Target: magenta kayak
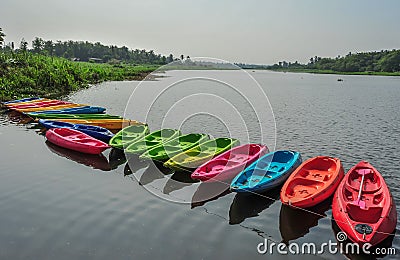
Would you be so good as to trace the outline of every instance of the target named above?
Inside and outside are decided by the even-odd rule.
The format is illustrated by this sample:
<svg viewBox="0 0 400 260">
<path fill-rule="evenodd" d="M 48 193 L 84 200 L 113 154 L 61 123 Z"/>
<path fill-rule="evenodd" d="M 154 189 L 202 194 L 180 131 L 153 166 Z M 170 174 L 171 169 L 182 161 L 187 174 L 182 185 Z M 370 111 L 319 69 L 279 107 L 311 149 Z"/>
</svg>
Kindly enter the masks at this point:
<svg viewBox="0 0 400 260">
<path fill-rule="evenodd" d="M 230 181 L 239 173 L 252 163 L 263 155 L 270 151 L 265 145 L 255 144 L 245 144 L 234 148 L 220 155 L 198 167 L 192 174 L 191 177 L 194 179 L 198 179 L 202 181 Z"/>
<path fill-rule="evenodd" d="M 46 133 L 46 137 L 48 141 L 62 147 L 76 151 L 84 153 L 93 154 L 100 154 L 109 147 L 109 145 L 88 135 L 81 132 L 73 129 L 63 128 L 55 128 L 49 129 Z"/>
</svg>

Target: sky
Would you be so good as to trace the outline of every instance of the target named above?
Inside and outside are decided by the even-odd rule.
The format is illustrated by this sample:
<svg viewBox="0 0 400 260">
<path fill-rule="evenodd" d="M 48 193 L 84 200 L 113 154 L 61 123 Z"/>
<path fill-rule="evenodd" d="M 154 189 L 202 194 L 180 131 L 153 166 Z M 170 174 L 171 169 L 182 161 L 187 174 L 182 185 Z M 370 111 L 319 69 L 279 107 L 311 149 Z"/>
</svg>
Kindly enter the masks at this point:
<svg viewBox="0 0 400 260">
<path fill-rule="evenodd" d="M 14 42 L 17 47 L 23 37 L 30 42 L 37 36 L 47 40 L 81 40 L 102 43 L 108 45 L 126 46 L 132 49 L 148 49 L 166 55 L 171 53 L 175 56 L 208 57 L 221 59 L 231 62 L 241 62 L 261 64 L 272 64 L 282 60 L 305 62 L 315 55 L 323 57 L 334 57 L 351 53 L 387 49 L 400 49 L 400 1 L 396 0 L 273 0 L 248 0 L 244 1 L 222 0 L 198 0 L 194 1 L 182 0 L 52 0 L 0 0 L 0 26 L 6 34 L 6 42 Z"/>
</svg>

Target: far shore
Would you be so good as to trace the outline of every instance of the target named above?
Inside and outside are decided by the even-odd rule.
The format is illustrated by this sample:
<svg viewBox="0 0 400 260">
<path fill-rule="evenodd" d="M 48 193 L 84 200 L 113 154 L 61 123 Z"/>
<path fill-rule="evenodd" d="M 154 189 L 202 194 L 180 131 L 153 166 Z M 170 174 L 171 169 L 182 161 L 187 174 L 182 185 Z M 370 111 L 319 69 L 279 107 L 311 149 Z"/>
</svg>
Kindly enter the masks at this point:
<svg viewBox="0 0 400 260">
<path fill-rule="evenodd" d="M 277 72 L 285 72 L 300 73 L 321 74 L 325 74 L 346 75 L 362 75 L 381 76 L 400 76 L 400 72 L 373 72 L 369 71 L 361 72 L 342 72 L 330 70 L 326 70 L 308 69 L 264 69 L 267 70 Z M 256 70 L 258 69 L 254 69 L 252 70 Z"/>
</svg>

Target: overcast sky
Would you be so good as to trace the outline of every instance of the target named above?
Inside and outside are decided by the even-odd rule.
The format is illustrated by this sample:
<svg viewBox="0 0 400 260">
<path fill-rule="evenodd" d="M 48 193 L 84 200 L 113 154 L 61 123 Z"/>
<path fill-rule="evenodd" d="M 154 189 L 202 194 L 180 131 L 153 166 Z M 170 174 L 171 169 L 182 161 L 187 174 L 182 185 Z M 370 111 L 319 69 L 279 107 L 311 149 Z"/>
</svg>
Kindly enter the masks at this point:
<svg viewBox="0 0 400 260">
<path fill-rule="evenodd" d="M 222 0 L 92 0 L 0 0 L 0 26 L 6 34 L 6 42 L 14 41 L 18 47 L 23 36 L 29 43 L 36 36 L 53 40 L 78 40 L 99 41 L 105 44 L 124 45 L 130 48 L 143 48 L 167 55 L 172 52 L 176 57 L 182 54 L 194 57 L 211 57 L 236 62 L 271 64 L 281 60 L 306 62 L 312 56 L 335 56 L 360 51 L 400 48 L 400 0 L 336 0 L 332 1 L 318 0 L 248 0 L 244 1 Z"/>
</svg>

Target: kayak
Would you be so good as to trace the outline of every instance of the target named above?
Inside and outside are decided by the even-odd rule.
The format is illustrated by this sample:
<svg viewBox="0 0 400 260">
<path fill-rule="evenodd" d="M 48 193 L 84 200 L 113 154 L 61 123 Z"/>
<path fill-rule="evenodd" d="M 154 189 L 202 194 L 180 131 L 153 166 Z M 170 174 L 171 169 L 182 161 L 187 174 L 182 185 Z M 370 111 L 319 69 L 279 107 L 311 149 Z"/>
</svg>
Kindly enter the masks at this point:
<svg viewBox="0 0 400 260">
<path fill-rule="evenodd" d="M 31 104 L 20 104 L 10 105 L 7 107 L 14 110 L 21 109 L 35 108 L 48 107 L 58 105 L 72 104 L 73 103 L 64 101 L 56 100 L 51 100 L 47 101 L 47 100 L 45 101 L 38 102 Z"/>
<path fill-rule="evenodd" d="M 52 110 L 56 110 L 70 108 L 72 108 L 83 107 L 87 105 L 79 104 L 65 104 L 63 105 L 59 105 L 44 107 L 32 108 L 18 109 L 14 109 L 17 111 L 21 113 L 35 112 Z"/>
<path fill-rule="evenodd" d="M 108 148 L 109 148 L 108 144 L 107 144 L 77 130 L 66 128 L 51 128 L 46 133 L 46 137 L 48 141 L 62 147 L 76 151 L 84 153 L 93 154 L 99 154 Z"/>
<path fill-rule="evenodd" d="M 17 103 L 27 102 L 28 101 L 40 100 L 43 98 L 35 97 L 31 97 L 29 98 L 25 98 L 21 99 L 13 100 L 7 102 L 3 102 L 4 105 L 12 104 Z"/>
<path fill-rule="evenodd" d="M 250 164 L 257 160 L 262 156 L 269 151 L 265 145 L 255 144 L 245 144 L 227 151 L 221 154 L 197 168 L 192 174 L 191 177 L 194 179 L 198 179 L 202 181 L 217 181 L 221 182 L 230 181 Z"/>
<path fill-rule="evenodd" d="M 202 143 L 186 151 L 180 153 L 174 156 L 166 162 L 164 164 L 165 167 L 171 168 L 178 171 L 184 170 L 191 171 L 191 169 L 194 169 L 216 156 L 232 148 L 237 145 L 239 145 L 239 141 L 237 139 L 229 138 L 215 138 Z"/>
<path fill-rule="evenodd" d="M 265 155 L 238 174 L 232 181 L 230 187 L 231 191 L 240 193 L 251 192 L 259 193 L 267 191 L 280 185 L 285 182 L 285 181 L 290 175 L 301 163 L 301 155 L 297 152 L 284 150 L 269 153 Z"/>
<path fill-rule="evenodd" d="M 42 113 L 38 114 L 34 114 L 36 115 L 28 114 L 28 115 L 35 118 L 44 119 L 56 120 L 59 119 L 107 119 L 122 119 L 122 117 L 121 116 L 105 114 L 60 114 L 48 113 L 50 114 L 45 113 Z"/>
<path fill-rule="evenodd" d="M 179 136 L 169 141 L 155 147 L 142 154 L 139 158 L 147 159 L 151 159 L 157 161 L 165 161 L 180 153 L 200 144 L 202 142 L 209 139 L 208 134 L 197 134 L 191 133 L 193 134 L 188 134 Z"/>
<path fill-rule="evenodd" d="M 109 141 L 109 145 L 115 148 L 122 149 L 126 148 L 128 145 L 142 138 L 149 133 L 149 129 L 147 125 L 143 124 L 144 125 L 137 125 L 129 126 L 124 128 L 120 131 Z"/>
<path fill-rule="evenodd" d="M 132 143 L 126 147 L 125 151 L 126 153 L 135 154 L 141 154 L 147 151 L 148 150 L 160 145 L 161 144 L 163 144 L 163 142 L 167 142 L 176 137 L 182 134 L 181 133 L 180 131 L 175 129 L 162 129 L 151 133 L 147 135 L 142 139 Z"/>
<path fill-rule="evenodd" d="M 99 114 L 104 113 L 106 109 L 102 107 L 84 106 L 85 107 L 70 108 L 55 110 L 41 111 L 28 113 L 29 116 L 34 116 L 40 114 Z"/>
<path fill-rule="evenodd" d="M 382 175 L 369 163 L 365 161 L 361 161 L 352 168 L 348 172 L 340 183 L 338 188 L 335 193 L 332 205 L 332 214 L 339 228 L 346 233 L 348 238 L 352 241 L 359 244 L 369 243 L 374 246 L 383 241 L 391 233 L 395 230 L 397 221 L 397 215 L 395 203 Z"/>
<path fill-rule="evenodd" d="M 40 99 L 28 101 L 22 101 L 24 102 L 9 103 L 4 105 L 7 107 L 12 107 L 18 105 L 23 105 L 34 104 L 39 103 L 45 101 L 56 101 L 58 100 L 46 99 L 42 98 Z"/>
<path fill-rule="evenodd" d="M 98 126 L 111 130 L 119 130 L 126 126 L 135 125 L 140 125 L 144 123 L 142 123 L 134 120 L 122 119 L 91 119 L 93 120 L 85 119 L 57 119 L 57 121 L 66 122 L 76 124 L 84 124 L 89 125 Z"/>
<path fill-rule="evenodd" d="M 296 207 L 305 208 L 315 206 L 328 198 L 334 193 L 340 182 L 343 179 L 344 173 L 343 167 L 339 159 L 325 156 L 319 156 L 317 157 L 311 158 L 304 162 L 289 178 L 284 185 L 281 191 L 281 200 L 283 204 Z"/>
<path fill-rule="evenodd" d="M 79 124 L 74 124 L 63 122 L 47 120 L 39 119 L 39 123 L 47 129 L 56 128 L 68 128 L 77 130 L 89 135 L 92 137 L 102 141 L 107 142 L 115 135 L 107 129 L 101 127 Z"/>
</svg>

